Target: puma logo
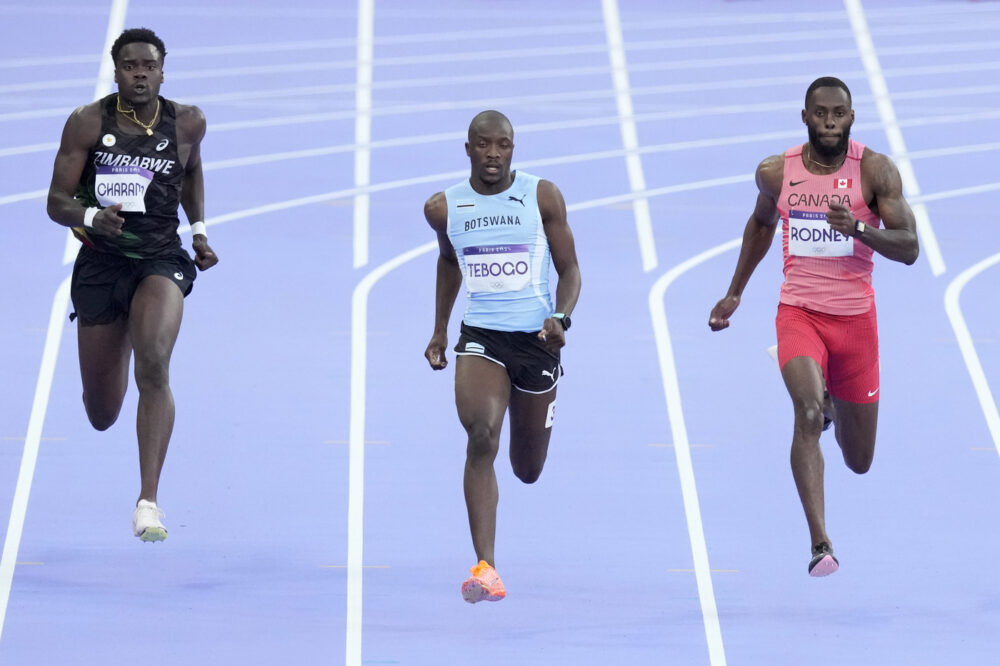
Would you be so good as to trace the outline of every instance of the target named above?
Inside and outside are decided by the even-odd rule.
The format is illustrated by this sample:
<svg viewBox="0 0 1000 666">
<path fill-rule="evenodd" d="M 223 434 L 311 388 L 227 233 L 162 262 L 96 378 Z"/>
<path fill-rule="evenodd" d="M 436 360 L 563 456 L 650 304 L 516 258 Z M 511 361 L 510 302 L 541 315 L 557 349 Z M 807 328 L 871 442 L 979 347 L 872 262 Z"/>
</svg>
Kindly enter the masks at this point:
<svg viewBox="0 0 1000 666">
<path fill-rule="evenodd" d="M 547 376 L 554 382 L 555 382 L 555 378 L 554 373 L 556 372 L 557 368 L 555 366 L 551 372 L 544 370 L 540 371 L 543 376 Z"/>
<path fill-rule="evenodd" d="M 516 201 L 522 205 L 524 207 L 525 205 L 523 199 L 527 196 L 525 195 L 521 195 L 523 196 L 519 199 L 517 198 L 512 195 L 508 195 L 508 200 L 511 200 Z"/>
</svg>

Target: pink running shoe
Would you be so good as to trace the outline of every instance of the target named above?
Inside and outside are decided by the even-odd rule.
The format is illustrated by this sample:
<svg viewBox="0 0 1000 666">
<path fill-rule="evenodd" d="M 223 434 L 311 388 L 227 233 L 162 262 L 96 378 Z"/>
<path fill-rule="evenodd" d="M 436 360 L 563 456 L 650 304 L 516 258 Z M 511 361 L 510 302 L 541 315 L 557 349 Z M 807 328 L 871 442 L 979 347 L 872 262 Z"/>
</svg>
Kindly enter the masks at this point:
<svg viewBox="0 0 1000 666">
<path fill-rule="evenodd" d="M 469 603 L 476 603 L 480 601 L 499 601 L 505 597 L 506 593 L 504 585 L 495 569 L 486 562 L 481 560 L 476 566 L 470 569 L 472 576 L 462 584 L 461 592 L 464 600 Z"/>
<path fill-rule="evenodd" d="M 833 554 L 832 547 L 826 542 L 821 542 L 812 548 L 813 556 L 808 568 L 809 575 L 815 577 L 823 577 L 835 573 L 839 567 L 839 563 L 837 559 Z"/>
</svg>

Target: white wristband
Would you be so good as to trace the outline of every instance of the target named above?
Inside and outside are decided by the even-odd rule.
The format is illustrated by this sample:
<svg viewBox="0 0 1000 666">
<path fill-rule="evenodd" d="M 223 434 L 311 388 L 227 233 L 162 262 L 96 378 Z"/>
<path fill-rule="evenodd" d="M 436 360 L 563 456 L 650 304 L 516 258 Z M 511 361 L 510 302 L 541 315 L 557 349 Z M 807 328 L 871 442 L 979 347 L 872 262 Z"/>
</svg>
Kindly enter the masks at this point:
<svg viewBox="0 0 1000 666">
<path fill-rule="evenodd" d="M 90 207 L 85 210 L 83 221 L 83 226 L 87 228 L 93 228 L 93 221 L 100 209 L 96 207 Z"/>
<path fill-rule="evenodd" d="M 192 236 L 197 235 L 202 235 L 207 237 L 206 230 L 206 225 L 204 221 L 198 221 L 190 224 Z"/>
</svg>

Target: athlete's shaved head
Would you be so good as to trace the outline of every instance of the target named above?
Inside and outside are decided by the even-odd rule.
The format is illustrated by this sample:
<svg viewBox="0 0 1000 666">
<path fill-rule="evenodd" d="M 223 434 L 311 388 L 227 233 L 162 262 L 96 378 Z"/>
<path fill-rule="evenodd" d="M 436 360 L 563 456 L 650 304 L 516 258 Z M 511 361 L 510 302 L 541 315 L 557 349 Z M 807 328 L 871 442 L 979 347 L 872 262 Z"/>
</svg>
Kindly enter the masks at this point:
<svg viewBox="0 0 1000 666">
<path fill-rule="evenodd" d="M 111 55 L 114 63 L 117 67 L 119 58 L 122 48 L 128 44 L 135 43 L 143 43 L 150 44 L 157 48 L 160 54 L 160 64 L 162 64 L 166 54 L 164 43 L 153 31 L 146 28 L 134 28 L 123 31 L 113 44 L 111 50 Z"/>
<path fill-rule="evenodd" d="M 509 120 L 503 113 L 493 110 L 487 110 L 479 113 L 473 118 L 470 124 L 468 132 L 468 137 L 470 142 L 474 140 L 475 133 L 479 130 L 496 129 L 506 130 L 509 134 L 509 138 L 513 141 L 513 130 L 512 125 Z"/>
<path fill-rule="evenodd" d="M 811 96 L 814 91 L 819 88 L 830 87 L 840 88 L 846 93 L 849 105 L 852 101 L 851 94 L 846 84 L 836 77 L 827 76 L 816 79 L 807 89 L 805 97 L 805 107 L 808 108 Z"/>
<path fill-rule="evenodd" d="M 494 110 L 487 110 L 476 115 L 471 122 L 468 131 L 468 140 L 465 145 L 467 155 L 469 156 L 472 170 L 470 180 L 475 190 L 481 194 L 500 192 L 509 187 L 513 179 L 510 168 L 514 146 L 512 125 L 506 115 Z"/>
</svg>

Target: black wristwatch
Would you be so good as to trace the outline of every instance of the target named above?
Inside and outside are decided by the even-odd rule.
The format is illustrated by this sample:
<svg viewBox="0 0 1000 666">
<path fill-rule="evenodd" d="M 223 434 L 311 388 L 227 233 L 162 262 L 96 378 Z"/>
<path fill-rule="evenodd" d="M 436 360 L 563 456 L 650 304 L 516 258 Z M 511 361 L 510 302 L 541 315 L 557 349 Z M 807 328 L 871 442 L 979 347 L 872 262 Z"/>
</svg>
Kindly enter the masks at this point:
<svg viewBox="0 0 1000 666">
<path fill-rule="evenodd" d="M 866 229 L 865 223 L 860 220 L 855 219 L 855 231 L 854 235 L 855 237 L 863 235 Z"/>
<path fill-rule="evenodd" d="M 553 313 L 552 318 L 559 320 L 564 330 L 564 331 L 568 331 L 571 326 L 571 320 L 570 316 L 564 313 Z"/>
</svg>

